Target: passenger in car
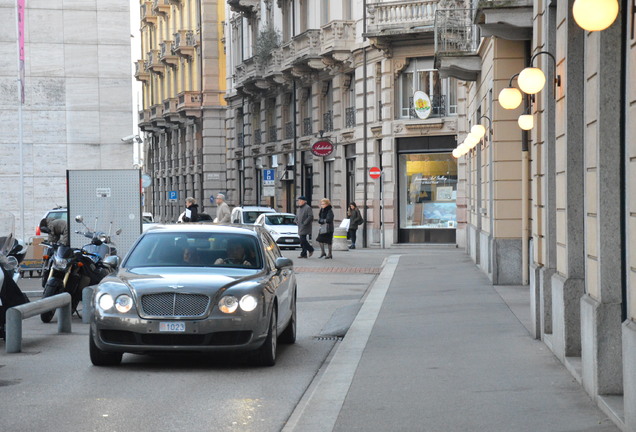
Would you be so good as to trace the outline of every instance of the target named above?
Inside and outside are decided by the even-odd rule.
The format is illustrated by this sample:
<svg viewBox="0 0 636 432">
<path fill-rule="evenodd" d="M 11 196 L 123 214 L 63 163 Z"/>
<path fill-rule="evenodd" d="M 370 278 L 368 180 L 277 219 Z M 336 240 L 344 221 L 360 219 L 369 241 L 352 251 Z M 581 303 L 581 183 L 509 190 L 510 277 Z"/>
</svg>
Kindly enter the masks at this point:
<svg viewBox="0 0 636 432">
<path fill-rule="evenodd" d="M 196 265 L 199 264 L 199 257 L 196 250 L 194 248 L 188 247 L 190 248 L 185 248 L 183 252 L 183 259 L 184 263 L 192 265 Z"/>
<path fill-rule="evenodd" d="M 229 264 L 238 265 L 253 266 L 254 264 L 250 261 L 244 245 L 241 241 L 235 240 L 229 240 L 227 246 L 227 258 L 218 258 L 214 264 L 217 265 Z"/>
</svg>

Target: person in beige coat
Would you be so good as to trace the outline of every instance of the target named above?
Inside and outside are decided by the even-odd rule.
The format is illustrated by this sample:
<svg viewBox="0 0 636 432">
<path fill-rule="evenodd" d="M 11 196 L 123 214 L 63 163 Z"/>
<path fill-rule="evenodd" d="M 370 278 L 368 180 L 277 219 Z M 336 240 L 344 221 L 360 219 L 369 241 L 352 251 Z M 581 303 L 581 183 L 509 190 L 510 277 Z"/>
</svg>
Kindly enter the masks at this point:
<svg viewBox="0 0 636 432">
<path fill-rule="evenodd" d="M 217 205 L 217 215 L 214 222 L 221 223 L 230 223 L 230 210 L 228 205 L 225 201 L 225 195 L 218 193 L 215 200 Z"/>
</svg>

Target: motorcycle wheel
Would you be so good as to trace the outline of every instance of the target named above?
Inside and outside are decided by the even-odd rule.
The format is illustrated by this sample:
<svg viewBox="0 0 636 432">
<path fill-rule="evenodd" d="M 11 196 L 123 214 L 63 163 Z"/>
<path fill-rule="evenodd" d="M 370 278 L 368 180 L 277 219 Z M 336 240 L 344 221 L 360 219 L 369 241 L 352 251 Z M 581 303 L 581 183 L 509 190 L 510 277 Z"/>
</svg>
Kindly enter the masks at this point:
<svg viewBox="0 0 636 432">
<path fill-rule="evenodd" d="M 63 291 L 63 282 L 56 278 L 50 278 L 46 283 L 43 294 L 42 298 L 50 297 L 59 293 Z M 49 323 L 52 319 L 54 315 L 55 311 L 49 311 L 41 314 L 41 321 L 44 323 Z"/>
</svg>

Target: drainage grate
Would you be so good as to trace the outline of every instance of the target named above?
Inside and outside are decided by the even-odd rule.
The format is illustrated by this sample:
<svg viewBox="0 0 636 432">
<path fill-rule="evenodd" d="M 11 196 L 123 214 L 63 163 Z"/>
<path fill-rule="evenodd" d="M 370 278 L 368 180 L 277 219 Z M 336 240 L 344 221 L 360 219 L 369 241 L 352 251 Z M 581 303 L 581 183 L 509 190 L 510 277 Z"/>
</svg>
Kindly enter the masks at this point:
<svg viewBox="0 0 636 432">
<path fill-rule="evenodd" d="M 324 341 L 339 341 L 343 340 L 343 337 L 341 336 L 314 336 L 313 340 Z"/>
</svg>

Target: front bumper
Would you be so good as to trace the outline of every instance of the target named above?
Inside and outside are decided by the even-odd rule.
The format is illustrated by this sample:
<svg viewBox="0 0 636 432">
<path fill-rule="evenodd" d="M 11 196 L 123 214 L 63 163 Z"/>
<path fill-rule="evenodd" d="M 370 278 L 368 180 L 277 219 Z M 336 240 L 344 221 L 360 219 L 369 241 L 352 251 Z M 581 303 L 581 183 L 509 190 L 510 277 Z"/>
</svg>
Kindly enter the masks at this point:
<svg viewBox="0 0 636 432">
<path fill-rule="evenodd" d="M 247 351 L 259 348 L 263 343 L 267 335 L 270 314 L 264 313 L 261 307 L 249 313 L 224 314 L 216 309 L 207 317 L 199 319 L 145 319 L 138 316 L 109 314 L 96 310 L 91 323 L 91 328 L 95 343 L 102 351 L 115 352 L 141 353 L 162 351 L 169 352 L 180 352 L 185 351 L 202 352 Z M 185 331 L 178 332 L 160 331 L 161 322 L 185 323 Z"/>
</svg>

